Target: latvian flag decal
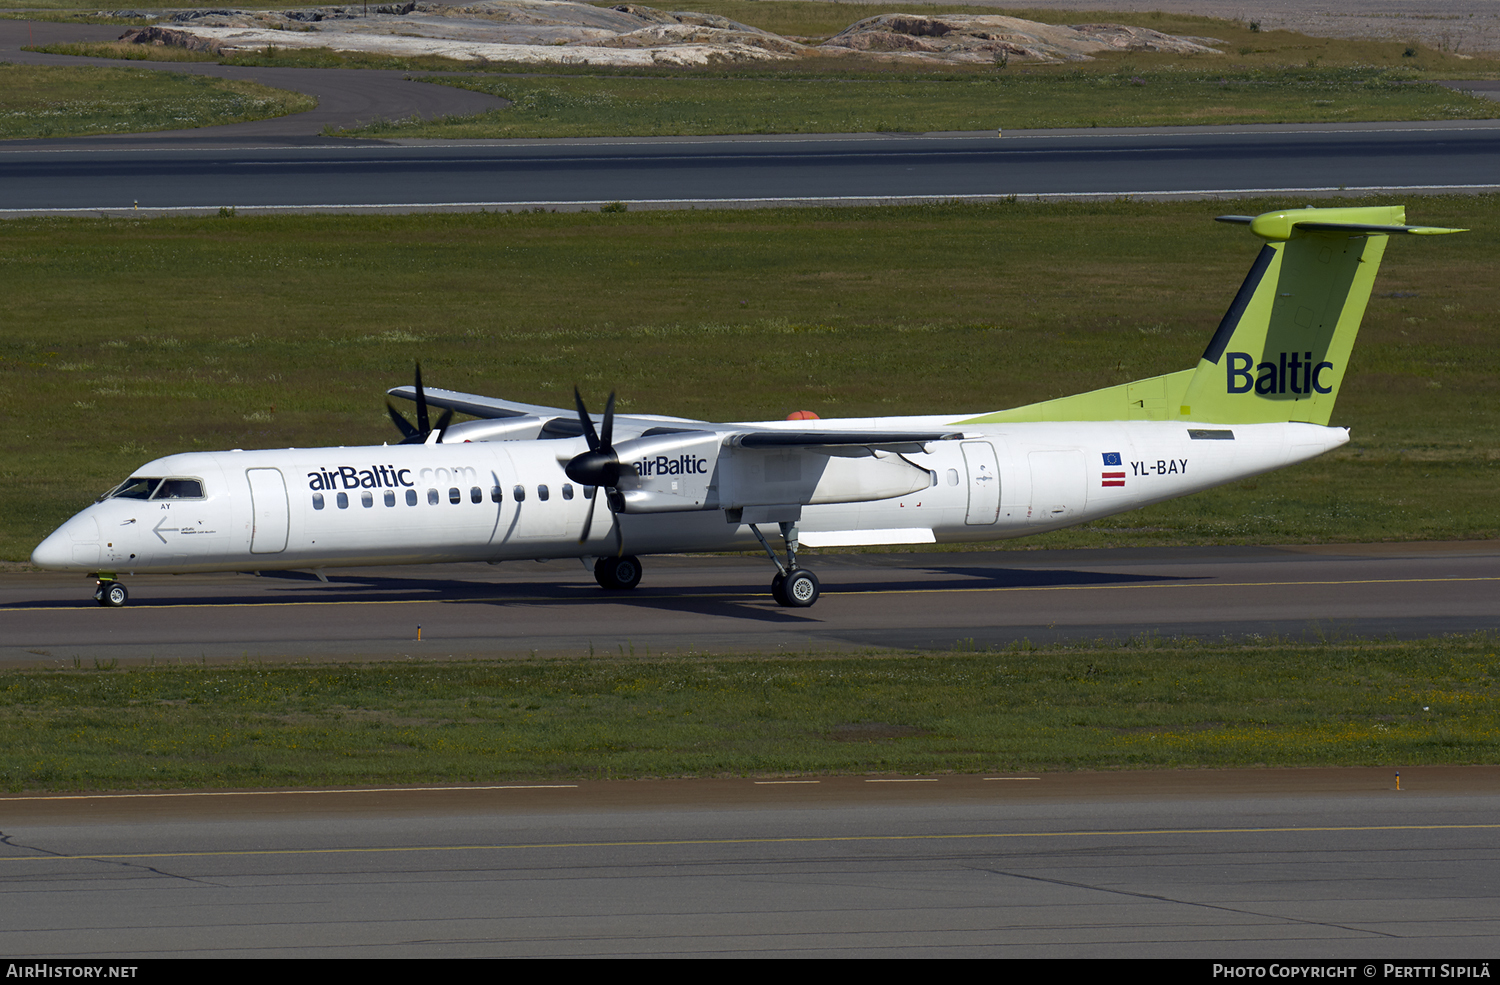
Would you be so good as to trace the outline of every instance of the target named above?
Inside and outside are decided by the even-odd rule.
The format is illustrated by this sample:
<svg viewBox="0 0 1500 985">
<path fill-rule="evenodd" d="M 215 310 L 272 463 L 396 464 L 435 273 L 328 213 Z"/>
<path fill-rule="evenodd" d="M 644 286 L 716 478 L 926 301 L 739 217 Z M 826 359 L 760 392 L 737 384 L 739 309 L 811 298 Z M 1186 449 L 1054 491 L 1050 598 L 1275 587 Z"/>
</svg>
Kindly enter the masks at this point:
<svg viewBox="0 0 1500 985">
<path fill-rule="evenodd" d="M 1125 472 L 1122 466 L 1122 460 L 1120 452 L 1105 452 L 1103 456 L 1104 471 L 1102 471 L 1101 483 L 1102 487 L 1123 487 L 1125 483 Z"/>
</svg>

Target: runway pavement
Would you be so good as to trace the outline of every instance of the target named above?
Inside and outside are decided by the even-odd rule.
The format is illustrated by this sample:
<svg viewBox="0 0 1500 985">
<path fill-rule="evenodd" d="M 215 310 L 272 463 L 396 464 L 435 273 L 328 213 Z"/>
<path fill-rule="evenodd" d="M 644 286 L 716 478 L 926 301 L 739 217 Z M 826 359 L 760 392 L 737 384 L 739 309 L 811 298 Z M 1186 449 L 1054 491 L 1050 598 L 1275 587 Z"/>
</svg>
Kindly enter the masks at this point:
<svg viewBox="0 0 1500 985">
<path fill-rule="evenodd" d="M 303 145 L 173 146 L 155 137 L 6 142 L 0 149 L 0 215 L 82 212 L 112 214 L 136 208 L 147 214 L 213 211 L 221 207 L 265 211 L 410 211 L 527 208 L 577 209 L 619 200 L 634 208 L 666 208 L 1000 200 L 1005 198 L 1200 197 L 1493 191 L 1500 188 L 1500 121 L 1451 121 L 1430 123 L 1263 126 L 983 133 L 803 135 L 703 138 L 628 138 L 555 141 L 303 141 Z"/>
<path fill-rule="evenodd" d="M 1412 638 L 1500 629 L 1500 543 L 1482 542 L 1276 548 L 1232 547 L 944 553 L 802 555 L 802 563 L 821 578 L 825 595 L 812 610 L 783 609 L 769 597 L 770 563 L 761 557 L 647 557 L 642 585 L 632 592 L 606 593 L 576 560 L 327 570 L 328 585 L 305 573 L 125 577 L 132 601 L 123 609 L 100 609 L 91 601 L 92 581 L 78 575 L 9 573 L 0 576 L 0 663 L 14 665 L 70 664 L 73 660 L 387 659 L 628 653 L 755 652 L 1003 647 L 1014 643 L 1119 639 L 1147 635 L 1216 637 L 1279 636 L 1307 639 L 1385 636 Z"/>
<path fill-rule="evenodd" d="M 1210 960 L 1340 958 L 1356 963 L 1444 959 L 1486 970 L 1500 943 L 1500 892 L 1494 879 L 1500 768 L 1404 769 L 1398 793 L 1393 770 L 1331 770 L 630 781 L 362 792 L 306 792 L 45 799 L 0 797 L 0 948 L 14 959 L 35 956 L 103 961 L 153 957 L 810 956 L 1161 957 Z"/>
</svg>

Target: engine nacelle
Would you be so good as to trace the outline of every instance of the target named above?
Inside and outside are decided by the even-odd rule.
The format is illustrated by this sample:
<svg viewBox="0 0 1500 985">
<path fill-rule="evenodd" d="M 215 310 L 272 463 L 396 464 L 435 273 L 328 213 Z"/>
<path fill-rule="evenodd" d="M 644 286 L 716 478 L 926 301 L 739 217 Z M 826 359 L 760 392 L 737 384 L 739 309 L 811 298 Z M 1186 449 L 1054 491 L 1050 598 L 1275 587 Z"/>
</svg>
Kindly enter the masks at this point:
<svg viewBox="0 0 1500 985">
<path fill-rule="evenodd" d="M 788 504 L 814 505 L 871 501 L 907 495 L 932 485 L 933 474 L 895 453 L 859 446 L 841 446 L 830 448 L 807 446 L 775 449 L 733 448 L 720 467 L 719 498 L 722 509 Z"/>
<path fill-rule="evenodd" d="M 715 477 L 722 450 L 722 436 L 716 432 L 693 431 L 670 431 L 620 442 L 615 447 L 616 457 L 625 468 L 618 483 L 619 496 L 611 499 L 625 513 L 647 513 L 703 510 L 719 508 Z"/>
<path fill-rule="evenodd" d="M 624 441 L 615 446 L 618 460 L 627 467 L 618 484 L 619 495 L 610 498 L 615 509 L 628 513 L 654 513 L 797 504 L 808 505 L 871 501 L 907 495 L 931 486 L 934 474 L 893 452 L 859 446 L 795 446 L 783 448 L 724 447 L 720 433 L 696 431 L 674 431 Z"/>
<path fill-rule="evenodd" d="M 466 442 L 531 439 L 538 437 L 544 423 L 542 419 L 533 415 L 465 421 L 445 428 L 442 433 L 441 442 L 450 444 Z"/>
</svg>

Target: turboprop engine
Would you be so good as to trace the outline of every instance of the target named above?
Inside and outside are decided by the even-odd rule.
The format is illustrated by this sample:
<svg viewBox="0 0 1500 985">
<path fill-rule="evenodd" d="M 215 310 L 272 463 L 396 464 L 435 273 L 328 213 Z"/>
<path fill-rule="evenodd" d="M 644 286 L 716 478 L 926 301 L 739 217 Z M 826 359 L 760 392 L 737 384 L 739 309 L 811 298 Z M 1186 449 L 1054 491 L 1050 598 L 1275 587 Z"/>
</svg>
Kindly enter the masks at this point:
<svg viewBox="0 0 1500 985">
<path fill-rule="evenodd" d="M 611 505 L 623 513 L 651 513 L 793 504 L 811 505 L 869 501 L 906 495 L 931 486 L 934 474 L 894 452 L 854 445 L 761 448 L 736 446 L 734 437 L 712 432 L 685 430 L 647 435 L 619 443 L 615 449 L 621 468 Z"/>
</svg>

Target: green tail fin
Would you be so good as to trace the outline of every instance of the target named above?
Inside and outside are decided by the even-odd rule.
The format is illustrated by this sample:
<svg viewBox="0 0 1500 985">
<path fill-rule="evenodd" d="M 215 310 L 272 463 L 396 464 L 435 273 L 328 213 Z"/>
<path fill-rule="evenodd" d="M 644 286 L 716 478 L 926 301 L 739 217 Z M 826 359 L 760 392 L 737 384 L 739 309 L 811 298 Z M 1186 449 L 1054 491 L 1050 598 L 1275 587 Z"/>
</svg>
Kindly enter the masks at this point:
<svg viewBox="0 0 1500 985">
<path fill-rule="evenodd" d="M 960 423 L 1113 420 L 1176 420 L 1210 423 L 1328 422 L 1390 234 L 1439 234 L 1464 230 L 1406 226 L 1403 206 L 1289 210 L 1257 216 L 1222 216 L 1219 221 L 1246 224 L 1266 242 L 1196 368 L 1000 412 Z"/>
</svg>

